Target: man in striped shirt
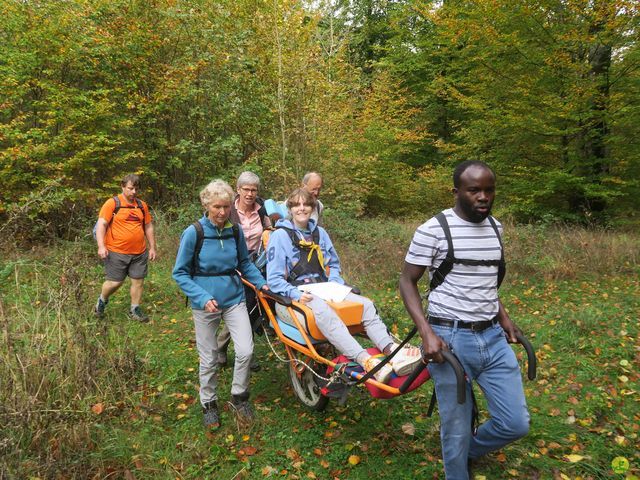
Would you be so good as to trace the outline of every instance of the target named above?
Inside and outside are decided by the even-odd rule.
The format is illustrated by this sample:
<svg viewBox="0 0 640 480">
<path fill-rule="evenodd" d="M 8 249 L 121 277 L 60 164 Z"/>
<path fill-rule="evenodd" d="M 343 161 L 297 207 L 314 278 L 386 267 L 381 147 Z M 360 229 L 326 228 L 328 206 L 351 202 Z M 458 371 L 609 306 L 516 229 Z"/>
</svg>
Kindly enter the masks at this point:
<svg viewBox="0 0 640 480">
<path fill-rule="evenodd" d="M 442 223 L 435 216 L 417 228 L 409 248 L 400 280 L 400 291 L 406 308 L 421 336 L 425 357 L 430 361 L 429 370 L 434 381 L 441 419 L 441 441 L 446 479 L 467 480 L 470 474 L 468 467 L 470 461 L 526 435 L 529 428 L 529 419 L 519 366 L 514 353 L 508 343 L 515 343 L 516 328 L 498 298 L 498 283 L 504 273 L 504 264 L 501 240 L 502 226 L 490 216 L 495 193 L 496 175 L 486 163 L 466 160 L 457 166 L 453 175 L 455 206 L 443 212 L 452 242 L 448 241 Z M 456 401 L 456 380 L 452 367 L 442 362 L 441 350 L 452 350 L 464 368 L 468 379 L 466 403 L 461 405 Z M 474 432 L 473 425 L 471 383 L 474 379 L 484 392 L 491 418 Z M 423 309 L 417 284 L 427 270 L 432 281 L 427 316 Z M 437 269 L 446 259 L 450 244 L 453 248 L 452 269 L 444 275 Z"/>
</svg>

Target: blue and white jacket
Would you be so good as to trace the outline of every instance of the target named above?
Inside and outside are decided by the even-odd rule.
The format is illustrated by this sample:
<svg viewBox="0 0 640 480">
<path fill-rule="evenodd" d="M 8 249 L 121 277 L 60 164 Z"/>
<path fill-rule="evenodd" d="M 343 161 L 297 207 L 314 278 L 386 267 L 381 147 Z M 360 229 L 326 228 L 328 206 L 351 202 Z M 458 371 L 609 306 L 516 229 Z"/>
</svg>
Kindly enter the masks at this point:
<svg viewBox="0 0 640 480">
<path fill-rule="evenodd" d="M 276 230 L 271 233 L 267 249 L 267 280 L 270 290 L 298 301 L 302 293 L 298 288 L 286 281 L 290 272 L 300 259 L 300 249 L 293 246 L 287 231 L 277 227 L 285 227 L 293 230 L 300 239 L 312 241 L 312 232 L 317 228 L 319 232 L 319 242 L 324 259 L 324 266 L 330 268 L 328 281 L 334 281 L 341 284 L 345 283 L 341 276 L 340 260 L 334 247 L 327 233 L 323 228 L 318 226 L 314 220 L 310 218 L 307 231 L 303 231 L 294 226 L 292 220 L 282 219 L 276 223 Z M 319 275 L 309 274 L 300 276 L 297 280 L 302 280 L 306 278 L 319 277 Z"/>
<path fill-rule="evenodd" d="M 193 256 L 197 238 L 196 228 L 191 224 L 182 234 L 179 247 L 172 275 L 179 287 L 190 300 L 192 309 L 204 309 L 205 304 L 211 299 L 215 299 L 220 309 L 227 308 L 240 303 L 245 300 L 243 284 L 237 275 L 206 276 L 191 276 Z M 236 245 L 232 230 L 232 225 L 228 220 L 222 231 L 204 215 L 199 221 L 204 231 L 204 239 L 198 259 L 198 270 L 210 273 L 222 272 L 234 269 L 238 270 L 247 280 L 259 288 L 267 283 L 258 270 L 248 258 L 248 252 L 242 228 L 238 229 L 240 245 Z M 219 238 L 225 236 L 231 238 Z"/>
</svg>

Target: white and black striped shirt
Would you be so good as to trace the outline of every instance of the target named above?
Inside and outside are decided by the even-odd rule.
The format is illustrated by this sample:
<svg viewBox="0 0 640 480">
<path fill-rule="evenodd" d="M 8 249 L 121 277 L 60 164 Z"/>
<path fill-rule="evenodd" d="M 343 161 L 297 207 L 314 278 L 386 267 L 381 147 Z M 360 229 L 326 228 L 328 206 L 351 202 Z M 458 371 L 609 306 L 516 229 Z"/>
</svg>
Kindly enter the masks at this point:
<svg viewBox="0 0 640 480">
<path fill-rule="evenodd" d="M 498 266 L 469 266 L 455 263 L 443 283 L 430 293 L 428 311 L 429 315 L 453 320 L 474 321 L 490 320 L 498 314 L 497 274 Z M 459 259 L 490 260 L 499 260 L 501 256 L 501 247 L 494 230 L 487 219 L 480 223 L 468 222 L 457 216 L 451 208 L 444 211 L 451 232 L 454 249 L 454 256 Z M 447 242 L 442 228 L 434 216 L 417 228 L 405 259 L 407 263 L 427 267 L 430 279 L 437 268 L 445 258 L 448 250 Z M 498 229 L 502 236 L 502 225 L 496 221 Z"/>
</svg>

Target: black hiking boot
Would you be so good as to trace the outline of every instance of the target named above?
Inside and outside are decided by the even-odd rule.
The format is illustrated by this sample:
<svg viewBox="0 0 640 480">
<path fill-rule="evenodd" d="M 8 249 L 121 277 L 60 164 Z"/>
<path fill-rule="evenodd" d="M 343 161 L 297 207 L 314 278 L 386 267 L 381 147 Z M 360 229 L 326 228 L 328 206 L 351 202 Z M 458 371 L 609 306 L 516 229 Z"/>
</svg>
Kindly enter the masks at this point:
<svg viewBox="0 0 640 480">
<path fill-rule="evenodd" d="M 254 421 L 255 415 L 253 408 L 249 400 L 249 392 L 245 392 L 245 393 L 237 395 L 232 395 L 231 404 L 235 412 L 237 420 L 240 425 L 249 425 Z"/>
<path fill-rule="evenodd" d="M 206 430 L 210 431 L 217 430 L 221 425 L 219 413 L 217 406 L 217 402 L 214 400 L 204 404 L 203 409 L 203 423 Z"/>
</svg>

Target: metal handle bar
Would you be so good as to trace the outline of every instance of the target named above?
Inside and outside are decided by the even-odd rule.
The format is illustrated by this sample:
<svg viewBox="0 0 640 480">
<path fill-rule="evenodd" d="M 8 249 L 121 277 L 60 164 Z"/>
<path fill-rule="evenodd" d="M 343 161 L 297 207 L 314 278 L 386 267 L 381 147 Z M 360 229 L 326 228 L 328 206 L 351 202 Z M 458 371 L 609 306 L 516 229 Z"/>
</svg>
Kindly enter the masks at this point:
<svg viewBox="0 0 640 480">
<path fill-rule="evenodd" d="M 529 380 L 533 380 L 536 378 L 537 364 L 537 360 L 534 349 L 531 343 L 526 339 L 522 333 L 516 331 L 516 338 L 518 341 L 524 348 L 526 350 L 528 363 L 527 374 Z"/>
<path fill-rule="evenodd" d="M 445 361 L 450 364 L 454 371 L 456 377 L 457 389 L 457 402 L 462 405 L 466 400 L 466 386 L 464 370 L 460 363 L 454 355 L 447 351 L 440 351 Z M 404 393 L 420 374 L 424 368 L 428 365 L 422 361 L 414 370 L 399 388 L 400 393 Z"/>
<path fill-rule="evenodd" d="M 293 300 L 289 297 L 277 294 L 274 292 L 270 290 L 260 290 L 261 293 L 267 297 L 272 299 L 281 304 L 289 308 L 292 304 Z"/>
</svg>

